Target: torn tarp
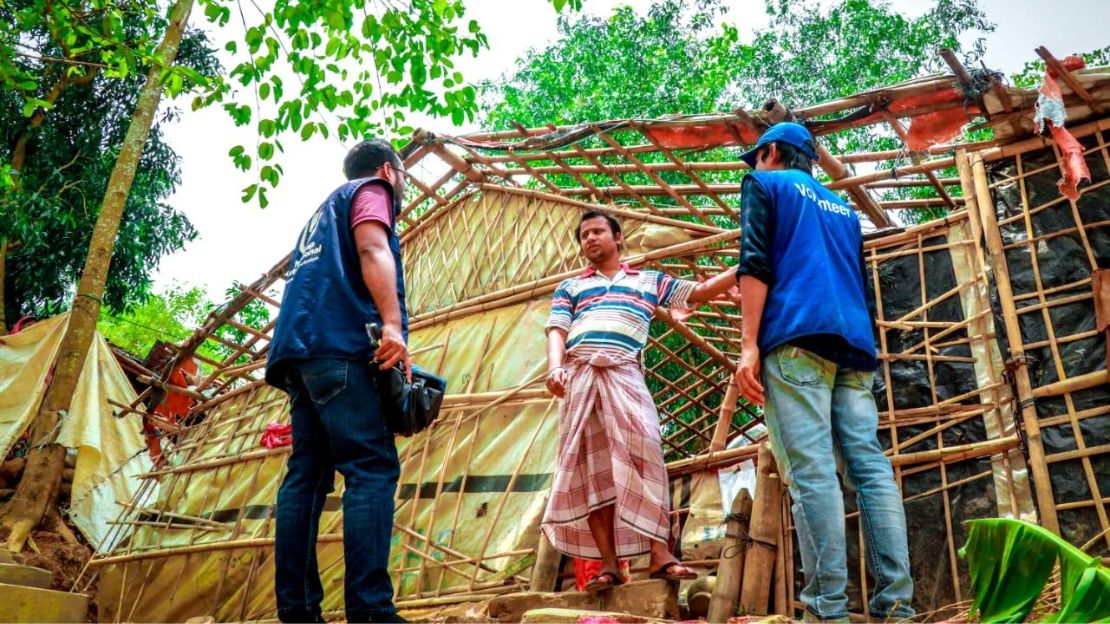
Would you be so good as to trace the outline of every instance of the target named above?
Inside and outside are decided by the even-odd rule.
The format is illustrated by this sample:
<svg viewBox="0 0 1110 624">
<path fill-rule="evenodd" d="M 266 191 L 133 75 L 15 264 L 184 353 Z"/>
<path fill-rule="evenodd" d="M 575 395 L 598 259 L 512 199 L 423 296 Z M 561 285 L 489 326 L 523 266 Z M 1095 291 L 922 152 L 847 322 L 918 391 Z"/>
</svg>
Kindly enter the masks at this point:
<svg viewBox="0 0 1110 624">
<path fill-rule="evenodd" d="M 1067 116 L 1062 94 L 1056 79 L 1058 77 L 1052 68 L 1047 68 L 1044 80 L 1040 88 L 1033 122 L 1038 132 L 1043 132 L 1047 128 L 1061 153 L 1060 166 L 1064 176 L 1056 183 L 1061 194 L 1073 201 L 1079 198 L 1077 187 L 1080 181 L 1084 179 L 1090 181 L 1091 175 L 1084 159 L 1082 147 L 1076 139 L 1065 127 Z M 1084 68 L 1085 62 L 1080 56 L 1069 56 L 1061 62 L 1065 70 L 1070 71 Z"/>
</svg>

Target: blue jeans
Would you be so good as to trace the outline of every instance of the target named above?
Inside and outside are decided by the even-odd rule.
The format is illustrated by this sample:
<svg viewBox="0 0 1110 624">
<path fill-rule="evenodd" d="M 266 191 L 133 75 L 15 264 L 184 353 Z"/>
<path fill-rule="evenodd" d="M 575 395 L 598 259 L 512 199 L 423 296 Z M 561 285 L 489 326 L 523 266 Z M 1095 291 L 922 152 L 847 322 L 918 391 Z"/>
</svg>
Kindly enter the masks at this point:
<svg viewBox="0 0 1110 624">
<path fill-rule="evenodd" d="M 291 400 L 293 444 L 286 475 L 278 493 L 276 506 L 275 587 L 279 618 L 283 621 L 320 621 L 323 590 L 319 575 L 316 548 L 319 520 L 327 494 L 333 491 L 335 470 L 343 475 L 345 487 L 342 498 L 344 543 L 346 617 L 351 622 L 389 621 L 395 616 L 392 584 L 387 570 L 394 505 L 393 498 L 400 470 L 395 444 L 380 408 L 379 398 L 368 364 L 354 361 L 319 359 L 288 364 L 286 388 Z"/>
<path fill-rule="evenodd" d="M 871 389 L 873 373 L 838 368 L 836 364 L 797 347 L 785 345 L 763 355 L 762 380 L 765 390 L 765 416 L 777 464 L 789 489 L 806 584 L 799 598 L 813 615 L 823 620 L 848 617 L 845 511 L 837 474 L 838 463 L 844 470 L 845 484 L 856 492 L 865 541 L 867 565 L 876 582 L 869 608 L 872 617 L 912 617 L 912 591 L 904 507 L 891 467 L 877 439 L 878 415 Z"/>
</svg>

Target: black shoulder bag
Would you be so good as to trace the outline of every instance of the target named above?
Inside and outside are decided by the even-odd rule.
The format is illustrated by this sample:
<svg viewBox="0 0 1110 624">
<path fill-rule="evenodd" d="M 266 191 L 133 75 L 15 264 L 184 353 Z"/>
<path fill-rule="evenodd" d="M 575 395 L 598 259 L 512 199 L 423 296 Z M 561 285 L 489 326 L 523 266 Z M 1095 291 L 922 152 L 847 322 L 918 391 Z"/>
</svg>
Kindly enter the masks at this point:
<svg viewBox="0 0 1110 624">
<path fill-rule="evenodd" d="M 412 382 L 409 383 L 402 362 L 387 370 L 381 370 L 377 362 L 371 361 L 370 365 L 374 374 L 384 415 L 391 431 L 396 435 L 407 437 L 426 429 L 438 416 L 446 388 L 446 380 L 413 365 Z M 366 324 L 366 329 L 372 354 L 378 349 L 381 338 L 381 329 L 376 323 Z"/>
</svg>

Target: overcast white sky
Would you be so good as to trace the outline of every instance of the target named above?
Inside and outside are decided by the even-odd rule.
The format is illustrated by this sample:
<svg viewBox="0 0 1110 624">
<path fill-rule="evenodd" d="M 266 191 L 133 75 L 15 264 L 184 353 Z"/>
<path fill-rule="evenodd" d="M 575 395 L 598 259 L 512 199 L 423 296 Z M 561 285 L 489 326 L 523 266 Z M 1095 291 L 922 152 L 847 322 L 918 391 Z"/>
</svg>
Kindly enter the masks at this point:
<svg viewBox="0 0 1110 624">
<path fill-rule="evenodd" d="M 221 302 L 232 281 L 252 282 L 289 251 L 306 218 L 341 180 L 340 166 L 345 150 L 336 140 L 322 141 L 318 135 L 306 144 L 291 136 L 283 141 L 287 149 L 281 161 L 285 174 L 278 188 L 269 194 L 270 206 L 264 210 L 240 202 L 240 190 L 250 182 L 248 175 L 233 168 L 226 154 L 234 144 L 254 144 L 252 130 L 234 127 L 223 109 L 189 112 L 188 102 L 175 103 L 184 110 L 181 121 L 166 128 L 166 138 L 181 157 L 182 184 L 168 203 L 188 215 L 200 235 L 182 251 L 163 259 L 155 278 L 155 290 L 162 290 L 174 282 L 204 287 L 213 299 Z M 1075 0 L 1048 2 L 1041 0 L 980 0 L 980 5 L 998 28 L 987 38 L 986 65 L 1010 74 L 1035 57 L 1034 47 L 1045 44 L 1057 57 L 1110 45 L 1110 0 Z M 466 0 L 467 16 L 478 20 L 489 40 L 489 49 L 457 64 L 470 81 L 495 78 L 513 69 L 515 62 L 529 47 L 542 48 L 556 39 L 555 14 L 547 0 Z M 762 0 L 731 0 L 726 20 L 736 25 L 744 38 L 768 23 Z M 630 5 L 642 13 L 651 4 L 650 0 L 585 0 L 584 12 L 607 16 L 616 5 Z M 449 120 L 416 120 L 415 124 L 443 134 L 459 134 L 476 129 L 472 126 L 452 127 Z M 893 5 L 908 16 L 917 16 L 934 3 L 921 0 L 894 0 Z M 200 24 L 204 17 L 197 15 L 192 22 Z"/>
</svg>

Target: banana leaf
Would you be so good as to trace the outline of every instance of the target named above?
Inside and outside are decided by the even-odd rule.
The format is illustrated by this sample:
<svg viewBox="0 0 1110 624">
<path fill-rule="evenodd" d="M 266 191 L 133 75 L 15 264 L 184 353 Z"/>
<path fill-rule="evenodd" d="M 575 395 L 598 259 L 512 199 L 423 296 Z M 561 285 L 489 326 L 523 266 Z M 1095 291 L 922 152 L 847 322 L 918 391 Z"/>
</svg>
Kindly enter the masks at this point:
<svg viewBox="0 0 1110 624">
<path fill-rule="evenodd" d="M 969 533 L 967 542 L 959 553 L 967 560 L 974 599 L 972 609 L 984 623 L 1021 622 L 1027 618 L 1057 563 L 1060 567 L 1062 608 L 1059 612 L 1044 618 L 1042 622 L 1092 622 L 1110 619 L 1110 570 L 1099 565 L 1099 561 L 1040 526 L 1019 520 L 997 518 L 968 521 Z"/>
</svg>

